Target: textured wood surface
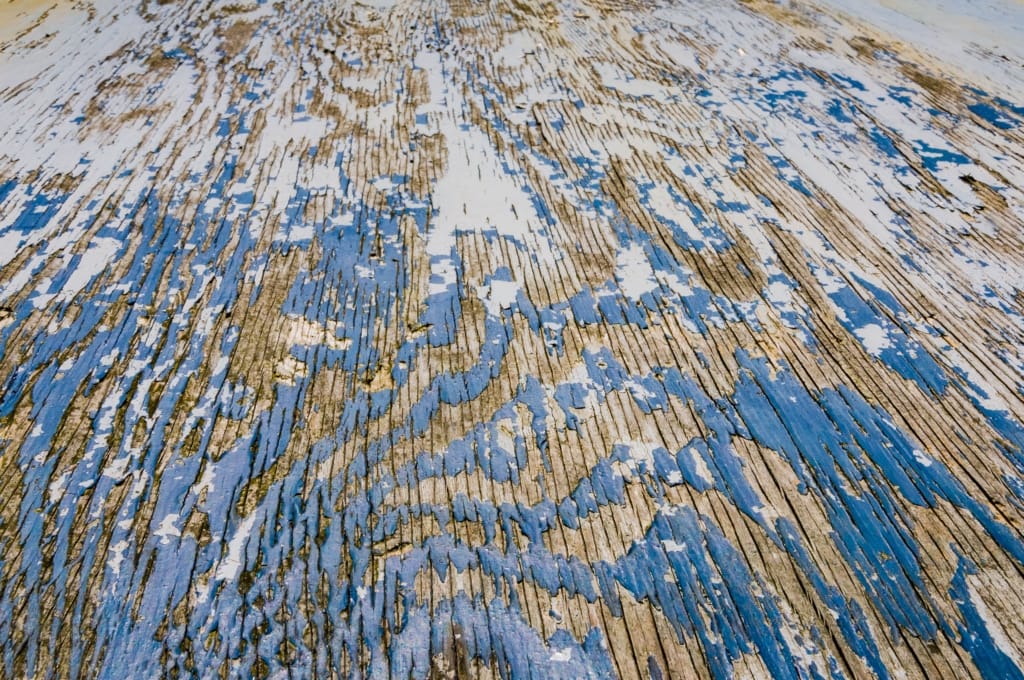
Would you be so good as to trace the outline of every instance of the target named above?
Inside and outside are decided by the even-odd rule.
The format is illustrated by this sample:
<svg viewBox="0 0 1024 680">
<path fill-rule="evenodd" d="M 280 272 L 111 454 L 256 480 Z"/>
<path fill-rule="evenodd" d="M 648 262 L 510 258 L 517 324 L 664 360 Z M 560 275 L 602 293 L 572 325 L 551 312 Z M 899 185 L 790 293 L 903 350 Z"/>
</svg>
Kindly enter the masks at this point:
<svg viewBox="0 0 1024 680">
<path fill-rule="evenodd" d="M 1024 24 L 1024 7 L 1015 0 L 962 4 L 964 15 L 928 13 L 912 1 L 820 5 L 762 0 L 481 0 L 0 2 L 0 677 L 1019 678 L 1024 674 L 1024 50 L 1005 39 Z"/>
</svg>

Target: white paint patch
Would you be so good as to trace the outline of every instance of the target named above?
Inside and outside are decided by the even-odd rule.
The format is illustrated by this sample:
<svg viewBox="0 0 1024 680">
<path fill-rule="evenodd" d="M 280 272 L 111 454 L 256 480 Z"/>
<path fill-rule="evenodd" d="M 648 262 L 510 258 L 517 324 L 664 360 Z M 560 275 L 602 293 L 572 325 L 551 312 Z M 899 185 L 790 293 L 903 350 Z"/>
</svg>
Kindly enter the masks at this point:
<svg viewBox="0 0 1024 680">
<path fill-rule="evenodd" d="M 661 83 L 641 78 L 637 78 L 620 70 L 618 66 L 605 62 L 598 62 L 592 66 L 601 79 L 602 84 L 607 88 L 615 90 L 623 94 L 635 97 L 650 97 L 660 102 L 668 101 L 676 96 L 674 92 Z"/>
<path fill-rule="evenodd" d="M 97 276 L 103 272 L 114 260 L 122 244 L 121 240 L 113 238 L 96 238 L 82 255 L 74 269 L 56 296 L 56 301 L 70 301 Z"/>
<path fill-rule="evenodd" d="M 855 330 L 855 334 L 867 352 L 875 357 L 879 357 L 881 352 L 892 347 L 892 344 L 887 330 L 878 324 L 869 324 Z"/>
<path fill-rule="evenodd" d="M 665 183 L 657 182 L 648 190 L 646 195 L 648 207 L 663 221 L 668 220 L 680 227 L 688 239 L 692 241 L 699 246 L 708 241 L 715 245 L 720 245 L 721 239 L 707 239 L 704 234 L 694 223 L 689 212 L 684 206 L 680 206 Z"/>
<path fill-rule="evenodd" d="M 416 57 L 416 66 L 426 72 L 431 101 L 417 108 L 417 114 L 428 115 L 444 138 L 448 152 L 446 173 L 434 183 L 430 200 L 435 210 L 430 229 L 425 235 L 425 251 L 432 261 L 428 296 L 452 291 L 457 281 L 457 271 L 454 259 L 457 235 L 461 233 L 493 234 L 511 240 L 543 265 L 552 265 L 561 255 L 544 232 L 543 223 L 524 187 L 525 181 L 509 164 L 510 160 L 502 157 L 484 131 L 467 120 L 467 113 L 460 104 L 461 94 L 438 53 L 422 52 Z"/>
<path fill-rule="evenodd" d="M 306 223 L 302 224 L 298 223 L 292 223 L 288 228 L 286 242 L 299 244 L 311 241 L 315 235 L 315 225 Z"/>
<path fill-rule="evenodd" d="M 164 517 L 159 526 L 153 534 L 160 538 L 160 542 L 165 545 L 170 543 L 170 537 L 181 537 L 180 529 L 175 525 L 180 517 L 178 514 L 173 513 Z"/>
<path fill-rule="evenodd" d="M 643 471 L 650 473 L 654 473 L 655 467 L 653 452 L 657 449 L 661 447 L 657 444 L 640 440 L 636 440 L 622 443 L 629 448 L 629 459 L 625 462 L 630 472 L 634 475 L 638 474 Z"/>
<path fill-rule="evenodd" d="M 294 386 L 297 382 L 297 378 L 304 377 L 308 374 L 307 366 L 304 362 L 289 354 L 275 366 L 274 375 L 275 381 Z"/>
<path fill-rule="evenodd" d="M 338 338 L 338 332 L 341 328 L 339 324 L 335 323 L 322 324 L 298 315 L 289 315 L 285 318 L 288 326 L 288 336 L 289 344 L 309 347 L 322 345 L 335 350 L 345 350 L 351 345 L 351 340 L 347 338 Z"/>
<path fill-rule="evenodd" d="M 817 268 L 814 274 L 817 280 L 825 293 L 830 295 L 843 291 L 847 286 L 845 280 L 840 276 L 829 272 L 823 268 Z"/>
<path fill-rule="evenodd" d="M 643 295 L 654 291 L 659 287 L 654 272 L 641 244 L 634 242 L 618 252 L 616 260 L 616 276 L 621 290 L 625 296 L 633 300 L 637 300 Z"/>
<path fill-rule="evenodd" d="M 1009 94 L 1018 93 L 1024 84 L 1024 77 L 1019 66 L 1024 60 L 1024 5 L 1018 0 L 821 0 L 820 4 L 832 7 L 868 23 L 919 49 L 929 56 L 936 57 L 973 79 L 982 78 Z"/>
<path fill-rule="evenodd" d="M 130 545 L 127 541 L 122 540 L 110 546 L 109 551 L 113 556 L 108 560 L 107 565 L 115 576 L 119 575 L 121 566 L 125 559 L 125 552 Z"/>
<path fill-rule="evenodd" d="M 583 401 L 584 405 L 581 409 L 593 410 L 598 406 L 600 401 L 596 385 L 590 377 L 586 364 L 580 361 L 573 369 L 562 384 L 569 385 L 578 385 L 586 391 Z M 552 408 L 557 408 L 557 402 L 552 402 Z"/>
<path fill-rule="evenodd" d="M 203 474 L 194 487 L 194 494 L 199 495 L 205 492 L 208 494 L 215 489 L 214 481 L 216 477 L 215 465 L 211 463 L 207 463 L 204 467 Z"/>
<path fill-rule="evenodd" d="M 59 501 L 65 490 L 70 476 L 70 472 L 65 472 L 53 480 L 51 482 L 48 487 L 48 499 L 50 503 L 55 503 Z"/>
<path fill-rule="evenodd" d="M 515 432 L 513 422 L 509 419 L 502 419 L 497 425 L 497 446 L 506 453 L 514 456 L 516 451 L 514 434 Z"/>
<path fill-rule="evenodd" d="M 714 486 L 715 481 L 711 471 L 703 457 L 696 448 L 690 447 L 687 451 L 691 459 L 693 467 L 694 474 L 709 486 Z"/>
<path fill-rule="evenodd" d="M 520 289 L 519 285 L 516 281 L 492 280 L 489 285 L 478 286 L 477 293 L 488 314 L 494 316 L 499 316 L 502 310 L 511 308 L 516 302 Z"/>
<path fill-rule="evenodd" d="M 687 275 L 687 281 L 682 280 L 676 273 L 665 271 L 660 271 L 655 274 L 659 280 L 672 291 L 678 295 L 684 297 L 688 297 L 694 295 L 694 288 L 687 283 L 690 272 L 685 272 Z M 688 322 L 688 319 L 683 320 Z"/>
<path fill-rule="evenodd" d="M 766 292 L 766 298 L 769 302 L 778 307 L 789 307 L 792 295 L 792 289 L 782 281 L 774 281 L 768 285 Z"/>
<path fill-rule="evenodd" d="M 537 42 L 532 34 L 523 30 L 508 33 L 505 37 L 505 45 L 494 53 L 495 62 L 504 66 L 515 67 L 522 65 L 526 56 L 533 54 L 537 47 Z"/>
<path fill-rule="evenodd" d="M 255 513 L 243 519 L 228 544 L 227 554 L 222 562 L 218 566 L 214 577 L 220 580 L 234 580 L 242 567 L 243 553 L 255 523 L 256 517 Z"/>
</svg>

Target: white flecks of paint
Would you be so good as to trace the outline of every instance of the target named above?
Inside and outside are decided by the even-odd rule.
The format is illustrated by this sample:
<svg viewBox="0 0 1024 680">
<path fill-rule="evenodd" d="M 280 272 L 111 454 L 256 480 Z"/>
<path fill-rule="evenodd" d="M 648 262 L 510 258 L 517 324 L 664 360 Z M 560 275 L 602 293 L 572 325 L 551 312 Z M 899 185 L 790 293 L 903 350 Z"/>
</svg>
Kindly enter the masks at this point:
<svg viewBox="0 0 1024 680">
<path fill-rule="evenodd" d="M 315 227 L 311 224 L 293 224 L 289 226 L 287 237 L 287 242 L 296 244 L 311 241 L 315 234 Z"/>
<path fill-rule="evenodd" d="M 979 406 L 989 411 L 996 411 L 1009 412 L 1009 407 L 1007 403 L 996 391 L 992 384 L 982 375 L 980 371 L 964 358 L 958 350 L 950 349 L 947 353 L 955 368 L 962 372 L 966 380 L 969 391 L 975 398 Z"/>
<path fill-rule="evenodd" d="M 457 269 L 453 261 L 450 257 L 443 256 L 431 264 L 431 272 L 428 290 L 428 295 L 442 294 L 454 288 L 457 282 Z M 430 248 L 428 239 L 428 250 Z"/>
<path fill-rule="evenodd" d="M 417 114 L 432 115 L 449 149 L 446 173 L 436 181 L 431 192 L 431 204 L 436 207 L 430 230 L 424 235 L 426 253 L 431 259 L 431 272 L 428 295 L 442 294 L 451 290 L 457 281 L 457 269 L 454 259 L 457 235 L 461 233 L 493 233 L 511 240 L 543 264 L 551 265 L 557 258 L 554 245 L 544 233 L 540 219 L 528 193 L 524 190 L 525 180 L 521 180 L 482 129 L 477 126 L 464 124 L 466 113 L 459 104 L 461 96 L 439 56 L 432 53 L 422 53 L 416 57 L 416 65 L 426 73 L 431 100 L 417 109 Z"/>
<path fill-rule="evenodd" d="M 678 274 L 672 271 L 657 271 L 657 279 L 668 287 L 674 293 L 683 297 L 688 297 L 693 294 L 693 287 L 688 284 L 690 272 L 684 270 L 686 277 L 686 281 L 683 281 Z"/>
<path fill-rule="evenodd" d="M 285 384 L 294 386 L 299 378 L 304 377 L 308 374 L 307 365 L 302 361 L 290 354 L 289 354 L 275 366 L 274 373 L 275 381 Z"/>
<path fill-rule="evenodd" d="M 335 350 L 345 350 L 351 345 L 351 340 L 347 338 L 338 338 L 340 327 L 338 323 L 318 323 L 298 315 L 290 314 L 286 316 L 287 324 L 288 340 L 290 345 L 310 346 L 323 345 Z"/>
<path fill-rule="evenodd" d="M 143 493 L 148 485 L 150 478 L 147 472 L 143 471 L 138 471 L 135 473 L 136 479 L 129 494 L 129 498 L 132 500 L 139 498 Z"/>
<path fill-rule="evenodd" d="M 216 477 L 215 465 L 211 463 L 204 466 L 202 477 L 197 482 L 194 488 L 194 492 L 198 495 L 206 492 L 207 494 L 215 489 L 214 481 Z"/>
<path fill-rule="evenodd" d="M 998 617 L 993 614 L 978 591 L 980 586 L 990 593 L 994 590 L 975 576 L 968 576 L 966 580 L 971 603 L 984 623 L 989 634 L 997 648 L 1005 654 L 1018 669 L 1024 668 L 1016 647 L 1010 640 Z"/>
<path fill-rule="evenodd" d="M 513 240 L 541 262 L 549 264 L 554 262 L 553 246 L 540 232 L 541 224 L 535 207 L 517 177 L 516 171 L 508 166 L 484 132 L 476 127 L 465 129 L 457 125 L 444 125 L 443 130 L 450 150 L 447 171 L 433 186 L 432 201 L 438 209 L 427 245 L 428 255 L 446 256 L 454 249 L 456 232 L 494 233 Z"/>
<path fill-rule="evenodd" d="M 583 398 L 583 406 L 578 408 L 574 407 L 573 411 L 592 411 L 596 409 L 602 400 L 602 395 L 598 390 L 598 386 L 591 378 L 585 363 L 581 362 L 574 366 L 572 370 L 563 382 L 559 383 L 559 386 L 576 385 L 584 391 Z M 554 397 L 555 388 L 549 388 L 547 407 L 553 411 L 559 409 L 558 404 Z"/>
<path fill-rule="evenodd" d="M 370 180 L 370 184 L 379 191 L 386 194 L 394 190 L 395 185 L 390 177 L 382 176 Z"/>
<path fill-rule="evenodd" d="M 883 351 L 892 347 L 892 344 L 887 330 L 878 324 L 869 324 L 855 330 L 855 334 L 867 352 L 875 357 L 879 357 Z"/>
<path fill-rule="evenodd" d="M 664 220 L 669 220 L 678 225 L 683 231 L 686 237 L 698 245 L 702 245 L 705 239 L 704 235 L 694 223 L 689 214 L 684 207 L 680 206 L 670 192 L 669 187 L 666 183 L 657 182 L 646 192 L 647 205 L 656 215 Z"/>
<path fill-rule="evenodd" d="M 1017 0 L 947 0 L 939 5 L 923 0 L 824 0 L 820 4 L 846 13 L 876 27 L 884 27 L 886 32 L 953 67 L 986 89 L 992 88 L 1006 92 L 1018 92 L 1024 80 L 1019 68 L 1011 66 L 1024 60 L 1024 8 Z M 991 59 L 993 53 L 1005 55 L 1002 59 Z"/>
<path fill-rule="evenodd" d="M 119 575 L 121 566 L 125 559 L 125 552 L 129 546 L 128 541 L 122 540 L 109 547 L 109 551 L 113 556 L 108 560 L 107 565 L 115 576 Z"/>
<path fill-rule="evenodd" d="M 636 440 L 623 443 L 628 447 L 629 453 L 629 458 L 625 462 L 630 472 L 634 475 L 644 472 L 653 472 L 655 468 L 653 455 L 655 450 L 661 447 L 657 444 L 645 441 Z"/>
<path fill-rule="evenodd" d="M 537 42 L 532 34 L 523 30 L 507 33 L 504 37 L 505 45 L 494 53 L 494 58 L 496 62 L 505 66 L 518 66 L 522 64 L 526 56 L 534 53 L 537 48 Z"/>
<path fill-rule="evenodd" d="M 623 386 L 628 389 L 635 399 L 646 401 L 653 399 L 656 395 L 640 382 L 632 378 L 623 381 Z"/>
<path fill-rule="evenodd" d="M 777 509 L 771 506 L 760 505 L 754 508 L 754 512 L 758 514 L 762 519 L 764 521 L 773 525 L 781 516 Z"/>
<path fill-rule="evenodd" d="M 823 268 L 817 268 L 814 274 L 822 289 L 826 294 L 831 295 L 841 291 L 848 286 L 842 277 Z"/>
<path fill-rule="evenodd" d="M 687 546 L 685 542 L 678 542 L 670 539 L 666 539 L 661 541 L 663 548 L 666 553 L 680 552 L 685 552 Z"/>
<path fill-rule="evenodd" d="M 112 461 L 105 466 L 103 471 L 102 476 L 117 480 L 121 480 L 125 477 L 130 460 L 129 456 L 122 456 Z"/>
<path fill-rule="evenodd" d="M 688 284 L 690 272 L 683 270 L 683 272 L 687 277 L 686 282 L 674 272 L 660 270 L 656 272 L 656 276 L 660 283 L 681 298 L 687 298 L 693 296 L 695 292 L 692 286 Z M 697 333 L 698 329 L 696 325 L 688 315 L 678 315 L 677 319 L 686 330 L 692 333 Z"/>
<path fill-rule="evenodd" d="M 553 651 L 550 656 L 550 660 L 556 662 L 569 662 L 572 657 L 572 648 L 563 648 L 558 650 Z"/>
<path fill-rule="evenodd" d="M 799 619 L 785 600 L 772 592 L 773 598 L 780 601 L 780 608 L 783 620 L 776 628 L 783 638 L 797 668 L 805 670 L 799 676 L 804 677 L 810 677 L 816 674 L 810 670 L 827 666 L 821 651 L 813 641 L 814 637 L 798 623 Z"/>
</svg>

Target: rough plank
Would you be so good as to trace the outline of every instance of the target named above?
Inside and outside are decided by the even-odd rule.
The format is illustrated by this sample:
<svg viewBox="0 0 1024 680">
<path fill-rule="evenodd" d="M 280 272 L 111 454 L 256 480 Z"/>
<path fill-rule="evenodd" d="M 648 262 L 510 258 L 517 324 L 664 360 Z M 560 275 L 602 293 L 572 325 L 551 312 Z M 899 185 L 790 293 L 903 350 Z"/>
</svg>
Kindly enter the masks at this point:
<svg viewBox="0 0 1024 680">
<path fill-rule="evenodd" d="M 356 0 L 288 2 L 7 0 L 0 4 L 0 505 L 0 678 L 247 677 L 1022 678 L 1024 666 L 1024 17 L 1017 0 L 952 4 L 939 14 L 922 2 L 634 0 Z"/>
</svg>

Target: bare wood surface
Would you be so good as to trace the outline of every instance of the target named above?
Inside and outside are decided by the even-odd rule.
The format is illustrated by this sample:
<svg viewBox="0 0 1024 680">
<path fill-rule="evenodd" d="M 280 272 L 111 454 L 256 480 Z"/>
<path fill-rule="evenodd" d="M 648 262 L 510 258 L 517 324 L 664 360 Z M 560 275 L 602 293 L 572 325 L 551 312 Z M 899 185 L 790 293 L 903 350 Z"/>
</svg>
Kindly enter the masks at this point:
<svg viewBox="0 0 1024 680">
<path fill-rule="evenodd" d="M 927 11 L 913 0 L 885 3 L 677 0 L 228 2 L 0 1 L 0 677 L 1020 678 L 1024 672 L 1024 65 L 1011 42 L 1024 10 L 1012 0 Z"/>
</svg>

